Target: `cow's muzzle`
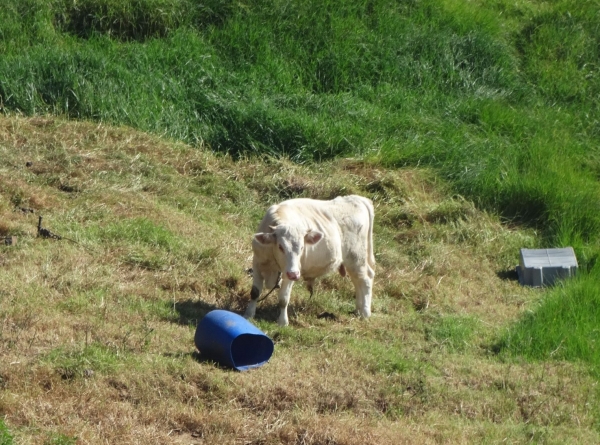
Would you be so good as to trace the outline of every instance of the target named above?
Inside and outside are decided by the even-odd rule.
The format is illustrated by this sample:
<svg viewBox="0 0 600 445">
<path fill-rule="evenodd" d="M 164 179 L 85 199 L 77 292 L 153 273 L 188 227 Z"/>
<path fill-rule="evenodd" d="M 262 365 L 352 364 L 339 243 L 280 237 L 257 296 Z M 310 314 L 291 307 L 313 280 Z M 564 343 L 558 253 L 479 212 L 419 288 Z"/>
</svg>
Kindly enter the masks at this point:
<svg viewBox="0 0 600 445">
<path fill-rule="evenodd" d="M 300 279 L 300 274 L 299 272 L 291 271 L 287 271 L 286 274 L 287 278 L 292 281 L 296 281 Z"/>
</svg>

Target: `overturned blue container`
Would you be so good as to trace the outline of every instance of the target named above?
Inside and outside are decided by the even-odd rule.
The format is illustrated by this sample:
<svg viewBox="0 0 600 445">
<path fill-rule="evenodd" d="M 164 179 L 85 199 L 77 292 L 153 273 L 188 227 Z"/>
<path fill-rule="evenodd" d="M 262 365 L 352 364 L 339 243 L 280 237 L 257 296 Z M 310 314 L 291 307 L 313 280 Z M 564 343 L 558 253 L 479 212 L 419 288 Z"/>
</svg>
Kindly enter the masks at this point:
<svg viewBox="0 0 600 445">
<path fill-rule="evenodd" d="M 203 358 L 207 358 L 240 371 L 262 366 L 269 360 L 274 350 L 274 345 L 272 340 L 250 322 L 238 314 L 223 310 L 212 310 L 198 323 L 195 335 L 195 344 Z"/>
</svg>

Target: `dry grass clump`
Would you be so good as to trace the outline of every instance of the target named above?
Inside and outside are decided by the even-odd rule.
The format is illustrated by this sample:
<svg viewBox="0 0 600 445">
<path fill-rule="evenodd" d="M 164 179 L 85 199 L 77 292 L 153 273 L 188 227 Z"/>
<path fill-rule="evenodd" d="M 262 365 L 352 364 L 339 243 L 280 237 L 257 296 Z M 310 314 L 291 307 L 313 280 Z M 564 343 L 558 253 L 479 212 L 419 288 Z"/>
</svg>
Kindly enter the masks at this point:
<svg viewBox="0 0 600 445">
<path fill-rule="evenodd" d="M 363 444 L 521 442 L 597 443 L 598 393 L 590 376 L 576 365 L 561 363 L 503 363 L 493 355 L 490 346 L 498 332 L 540 296 L 540 291 L 521 288 L 506 272 L 515 266 L 518 248 L 535 245 L 535 235 L 525 230 L 509 229 L 461 198 L 451 195 L 430 172 L 418 170 L 385 170 L 363 161 L 346 159 L 313 165 L 298 165 L 285 160 L 233 159 L 121 128 L 55 119 L 1 117 L 0 130 L 0 236 L 19 235 L 17 245 L 0 247 L 0 411 L 17 443 L 136 443 L 311 444 Z M 345 193 L 358 193 L 372 198 L 376 207 L 375 252 L 377 263 L 372 319 L 360 322 L 353 313 L 353 287 L 348 279 L 333 274 L 320 280 L 312 300 L 301 283 L 293 288 L 290 328 L 276 326 L 277 302 L 273 296 L 259 305 L 256 322 L 277 344 L 269 364 L 248 373 L 235 373 L 206 361 L 195 351 L 193 336 L 196 323 L 215 307 L 242 313 L 250 295 L 251 236 L 268 205 L 298 195 L 326 199 Z M 37 237 L 38 216 L 46 228 L 64 237 L 60 240 Z"/>
</svg>

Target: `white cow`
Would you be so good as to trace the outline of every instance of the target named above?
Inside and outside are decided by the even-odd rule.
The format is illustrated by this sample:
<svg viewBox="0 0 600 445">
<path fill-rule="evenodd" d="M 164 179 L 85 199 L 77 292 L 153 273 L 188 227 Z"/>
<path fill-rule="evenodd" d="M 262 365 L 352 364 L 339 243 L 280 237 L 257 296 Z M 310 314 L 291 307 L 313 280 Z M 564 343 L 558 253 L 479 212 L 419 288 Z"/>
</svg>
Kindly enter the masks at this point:
<svg viewBox="0 0 600 445">
<path fill-rule="evenodd" d="M 293 283 L 303 277 L 312 295 L 315 278 L 336 270 L 343 276 L 349 275 L 355 287 L 357 313 L 366 319 L 371 313 L 371 303 L 375 264 L 373 252 L 373 226 L 374 210 L 372 202 L 368 199 L 357 195 L 350 195 L 327 201 L 300 198 L 288 200 L 270 207 L 261 222 L 253 239 L 253 283 L 250 302 L 245 314 L 246 319 L 254 317 L 258 299 L 265 283 L 268 289 L 275 287 L 281 272 L 282 282 L 279 292 L 279 302 L 280 312 L 278 324 L 284 326 L 289 324 L 287 309 Z"/>
</svg>

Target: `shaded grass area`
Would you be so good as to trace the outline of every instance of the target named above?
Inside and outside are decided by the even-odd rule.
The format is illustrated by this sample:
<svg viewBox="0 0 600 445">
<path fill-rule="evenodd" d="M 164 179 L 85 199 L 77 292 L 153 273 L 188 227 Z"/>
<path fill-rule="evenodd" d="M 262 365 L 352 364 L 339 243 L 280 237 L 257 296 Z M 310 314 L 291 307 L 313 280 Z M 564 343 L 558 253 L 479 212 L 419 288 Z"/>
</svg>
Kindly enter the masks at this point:
<svg viewBox="0 0 600 445">
<path fill-rule="evenodd" d="M 540 241 L 533 230 L 503 226 L 498 218 L 457 195 L 431 171 L 422 169 L 386 169 L 355 157 L 302 166 L 285 159 L 237 159 L 119 127 L 45 117 L 0 119 L 0 149 L 4 162 L 0 168 L 0 235 L 18 234 L 18 244 L 0 247 L 0 412 L 15 442 L 161 443 L 238 442 L 285 444 L 377 444 L 549 440 L 571 443 L 598 442 L 595 379 L 584 362 L 507 360 L 490 353 L 489 345 L 527 308 L 534 306 L 542 294 L 501 276 L 501 272 L 513 268 L 520 246 L 537 247 Z M 342 193 L 361 193 L 376 204 L 375 233 L 376 276 L 372 318 L 365 322 L 354 318 L 353 288 L 349 280 L 333 274 L 319 280 L 313 298 L 300 282 L 292 293 L 289 328 L 277 327 L 277 301 L 270 297 L 259 306 L 255 323 L 275 341 L 275 353 L 268 364 L 250 373 L 233 373 L 199 357 L 193 344 L 194 327 L 209 310 L 219 308 L 241 313 L 247 304 L 251 282 L 247 270 L 251 263 L 250 239 L 265 209 L 273 202 L 300 195 L 328 199 Z M 37 216 L 43 215 L 45 227 L 74 241 L 36 238 Z M 323 312 L 334 314 L 334 318 L 320 318 Z"/>
</svg>

